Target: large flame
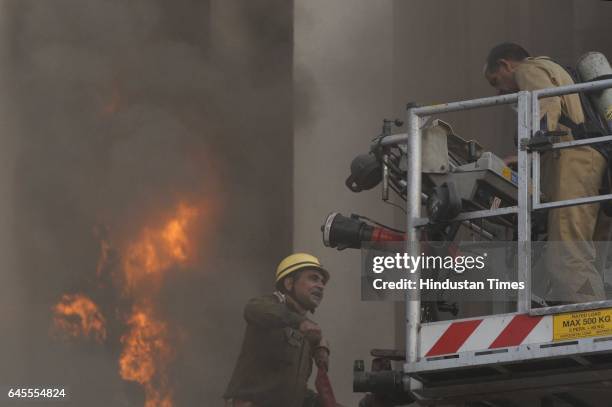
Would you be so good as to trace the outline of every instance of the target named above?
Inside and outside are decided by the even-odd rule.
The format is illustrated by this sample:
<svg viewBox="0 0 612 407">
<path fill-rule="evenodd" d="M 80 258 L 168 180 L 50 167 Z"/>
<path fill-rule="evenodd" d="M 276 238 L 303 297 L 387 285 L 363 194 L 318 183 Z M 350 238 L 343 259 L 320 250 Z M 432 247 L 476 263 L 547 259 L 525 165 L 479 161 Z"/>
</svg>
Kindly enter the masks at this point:
<svg viewBox="0 0 612 407">
<path fill-rule="evenodd" d="M 131 330 L 120 339 L 124 347 L 120 359 L 120 375 L 126 380 L 136 381 L 144 387 L 146 400 L 145 407 L 172 407 L 172 390 L 168 380 L 167 368 L 175 356 L 168 337 L 167 324 L 156 317 L 152 303 L 157 294 L 155 286 L 148 285 L 148 291 L 137 290 L 137 302 L 127 322 Z M 135 285 L 147 283 L 152 280 L 158 281 L 162 273 L 169 268 L 186 263 L 192 250 L 192 246 L 188 237 L 188 229 L 198 213 L 194 208 L 181 203 L 173 217 L 157 229 L 145 228 L 137 241 L 130 243 L 126 251 L 123 269 L 129 289 L 134 289 Z"/>
<path fill-rule="evenodd" d="M 120 338 L 122 349 L 119 360 L 119 374 L 124 380 L 135 381 L 143 386 L 145 393 L 145 407 L 172 407 L 174 391 L 168 377 L 168 368 L 175 358 L 175 353 L 169 333 L 168 323 L 159 317 L 154 305 L 160 289 L 163 273 L 171 268 L 188 264 L 194 251 L 195 246 L 190 234 L 193 228 L 193 223 L 199 213 L 197 208 L 183 203 L 178 205 L 173 215 L 156 227 L 146 225 L 139 234 L 137 239 L 128 241 L 123 250 L 117 250 L 121 258 L 120 265 L 126 286 L 120 289 L 122 295 L 130 299 L 134 305 L 129 313 L 122 317 L 128 329 Z M 90 336 L 100 342 L 106 339 L 104 319 L 93 302 L 85 297 L 78 295 L 64 295 L 59 303 L 54 307 L 56 327 L 66 332 L 72 337 Z M 101 240 L 101 251 L 96 271 L 97 278 L 101 278 L 113 249 L 105 235 Z"/>
<path fill-rule="evenodd" d="M 67 295 L 67 294 L 62 296 L 60 302 L 53 307 L 53 321 L 56 332 L 62 332 L 73 338 L 77 338 L 81 336 L 93 339 L 99 343 L 106 339 L 106 322 L 95 303 L 84 295 L 80 294 Z"/>
<path fill-rule="evenodd" d="M 119 369 L 121 377 L 126 380 L 135 381 L 143 385 L 145 392 L 145 407 L 172 407 L 172 390 L 168 381 L 166 367 L 174 357 L 174 352 L 169 341 L 167 323 L 154 319 L 152 310 L 146 306 L 136 306 L 128 321 L 130 331 L 120 338 L 124 348 L 119 361 Z"/>
<path fill-rule="evenodd" d="M 185 263 L 191 251 L 190 241 L 187 234 L 189 225 L 197 215 L 197 209 L 181 203 L 176 211 L 175 215 L 160 228 L 154 229 L 146 227 L 137 241 L 128 244 L 123 263 L 123 270 L 127 283 L 128 289 L 132 289 L 141 282 L 153 279 L 162 272 L 173 266 Z"/>
</svg>

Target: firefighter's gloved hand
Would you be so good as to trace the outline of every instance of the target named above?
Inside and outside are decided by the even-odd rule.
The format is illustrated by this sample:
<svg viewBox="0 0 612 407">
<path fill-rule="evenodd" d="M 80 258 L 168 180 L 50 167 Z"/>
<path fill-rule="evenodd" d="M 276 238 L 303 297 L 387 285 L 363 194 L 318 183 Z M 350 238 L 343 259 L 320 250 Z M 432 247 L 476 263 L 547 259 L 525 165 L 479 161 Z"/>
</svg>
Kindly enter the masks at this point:
<svg viewBox="0 0 612 407">
<path fill-rule="evenodd" d="M 322 338 L 322 334 L 321 329 L 319 325 L 309 320 L 305 320 L 300 324 L 299 329 L 310 342 L 315 346 L 320 342 Z"/>
<path fill-rule="evenodd" d="M 330 353 L 328 348 L 324 346 L 320 346 L 315 349 L 313 358 L 314 358 L 315 363 L 318 368 L 327 371 L 329 370 L 329 355 Z"/>
</svg>

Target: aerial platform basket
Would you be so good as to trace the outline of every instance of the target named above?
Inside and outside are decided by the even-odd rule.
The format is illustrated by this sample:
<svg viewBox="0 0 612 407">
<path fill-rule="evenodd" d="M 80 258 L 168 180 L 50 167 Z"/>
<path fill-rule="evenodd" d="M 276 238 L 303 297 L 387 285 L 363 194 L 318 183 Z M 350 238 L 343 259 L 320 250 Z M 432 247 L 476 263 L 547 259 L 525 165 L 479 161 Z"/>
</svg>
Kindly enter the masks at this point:
<svg viewBox="0 0 612 407">
<path fill-rule="evenodd" d="M 418 256 L 419 228 L 427 224 L 429 220 L 421 216 L 422 118 L 434 114 L 505 104 L 518 103 L 518 201 L 516 206 L 462 213 L 460 221 L 516 214 L 518 219 L 518 281 L 524 282 L 526 289 L 519 291 L 516 312 L 458 320 L 421 323 L 421 300 L 406 300 L 406 359 L 403 368 L 403 387 L 424 405 L 516 406 L 612 406 L 612 301 L 537 308 L 532 308 L 531 273 L 531 229 L 532 211 L 612 200 L 612 194 L 547 203 L 540 203 L 540 150 L 529 145 L 540 129 L 539 99 L 573 93 L 612 88 L 612 78 L 574 85 L 424 107 L 409 106 L 407 117 L 407 134 L 388 136 L 381 141 L 386 145 L 407 144 L 407 249 L 412 256 Z M 612 141 L 610 136 L 551 144 L 546 147 L 553 150 Z"/>
</svg>

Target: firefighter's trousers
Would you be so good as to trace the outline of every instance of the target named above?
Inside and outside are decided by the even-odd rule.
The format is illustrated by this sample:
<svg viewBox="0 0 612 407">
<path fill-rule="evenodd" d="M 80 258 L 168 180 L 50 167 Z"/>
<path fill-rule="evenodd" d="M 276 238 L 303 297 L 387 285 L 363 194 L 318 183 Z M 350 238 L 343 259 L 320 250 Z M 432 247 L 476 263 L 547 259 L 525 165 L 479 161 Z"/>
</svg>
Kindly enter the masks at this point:
<svg viewBox="0 0 612 407">
<path fill-rule="evenodd" d="M 545 254 L 546 269 L 550 280 L 550 290 L 546 298 L 554 301 L 569 302 L 585 302 L 605 299 L 602 276 L 598 273 L 595 263 L 596 257 L 594 239 L 608 234 L 595 229 L 605 222 L 598 222 L 599 204 L 587 204 L 549 210 L 548 218 L 548 241 L 553 242 Z M 600 153 L 587 145 L 574 148 L 545 152 L 541 157 L 542 170 L 541 187 L 545 201 L 556 201 L 598 195 L 604 173 L 607 167 L 607 161 Z M 534 276 L 535 279 L 543 276 Z"/>
</svg>

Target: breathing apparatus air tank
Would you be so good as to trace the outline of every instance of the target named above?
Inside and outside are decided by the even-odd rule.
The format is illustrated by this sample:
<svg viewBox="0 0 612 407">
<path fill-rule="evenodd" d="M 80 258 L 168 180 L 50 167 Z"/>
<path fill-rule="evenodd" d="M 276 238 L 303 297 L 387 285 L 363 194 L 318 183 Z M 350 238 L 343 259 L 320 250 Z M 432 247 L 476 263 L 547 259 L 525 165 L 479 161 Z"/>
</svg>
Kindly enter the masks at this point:
<svg viewBox="0 0 612 407">
<path fill-rule="evenodd" d="M 586 82 L 604 79 L 612 79 L 612 69 L 605 55 L 599 52 L 589 52 L 581 57 L 578 61 L 576 67 L 582 81 Z M 607 125 L 608 131 L 612 132 L 612 87 L 599 92 L 592 93 L 590 97 L 594 107 Z"/>
</svg>

